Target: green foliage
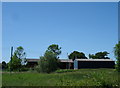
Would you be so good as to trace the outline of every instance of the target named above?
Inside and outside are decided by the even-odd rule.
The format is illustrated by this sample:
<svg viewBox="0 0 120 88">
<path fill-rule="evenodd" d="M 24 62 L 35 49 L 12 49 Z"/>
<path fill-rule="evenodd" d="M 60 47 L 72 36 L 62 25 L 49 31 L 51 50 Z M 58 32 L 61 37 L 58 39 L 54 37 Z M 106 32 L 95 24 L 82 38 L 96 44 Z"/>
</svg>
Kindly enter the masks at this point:
<svg viewBox="0 0 120 88">
<path fill-rule="evenodd" d="M 71 69 L 72 72 L 67 72 L 66 70 L 62 73 L 56 73 L 56 72 L 48 74 L 36 73 L 25 72 L 23 73 L 3 73 L 2 76 L 2 86 L 34 86 L 32 87 L 37 86 L 42 86 L 46 87 L 51 86 L 79 86 L 77 87 L 84 86 L 88 86 L 88 87 L 90 86 L 95 88 L 97 87 L 104 88 L 119 88 L 119 80 L 118 78 L 120 74 L 119 74 L 113 69 L 83 69 L 75 70 Z M 96 87 L 94 87 L 95 85 Z"/>
<path fill-rule="evenodd" d="M 17 51 L 16 49 L 15 52 L 18 58 L 22 60 L 22 64 L 24 65 L 26 60 L 26 53 L 24 52 L 24 48 L 22 46 L 18 46 L 20 47 L 17 47 Z"/>
<path fill-rule="evenodd" d="M 68 57 L 68 58 L 73 60 L 78 59 L 87 59 L 87 58 L 83 52 L 73 51 Z"/>
<path fill-rule="evenodd" d="M 29 71 L 30 68 L 28 68 L 24 65 L 22 65 L 20 71 Z"/>
<path fill-rule="evenodd" d="M 38 65 L 34 67 L 35 71 L 39 72 L 38 73 L 42 72 L 42 68 L 41 68 L 39 63 Z M 38 62 L 40 63 L 40 61 Z"/>
<path fill-rule="evenodd" d="M 12 69 L 12 71 L 17 70 L 19 70 L 20 72 L 21 66 L 25 64 L 26 53 L 24 51 L 23 47 L 20 46 L 18 47 L 17 48 L 14 53 L 14 54 L 8 64 L 8 66 L 11 72 Z"/>
<path fill-rule="evenodd" d="M 2 70 L 8 69 L 7 68 L 7 63 L 4 61 L 2 61 Z"/>
<path fill-rule="evenodd" d="M 107 56 L 109 53 L 105 51 L 103 52 L 98 52 L 94 55 L 95 54 L 89 54 L 89 58 L 96 59 L 111 59 L 108 57 Z"/>
<path fill-rule="evenodd" d="M 61 69 L 54 71 L 57 73 L 62 73 L 71 72 L 75 72 L 79 70 L 69 69 Z"/>
<path fill-rule="evenodd" d="M 98 58 L 93 54 L 89 54 L 89 58 L 96 59 Z"/>
<path fill-rule="evenodd" d="M 58 60 L 56 57 L 56 56 L 53 52 L 47 51 L 46 51 L 44 55 L 45 56 L 41 56 L 39 61 L 38 64 L 37 68 L 36 68 L 38 72 L 49 73 L 54 71 L 57 70 L 59 61 Z M 39 69 L 38 70 L 38 68 L 39 68 Z"/>
<path fill-rule="evenodd" d="M 107 88 L 118 87 L 119 85 L 119 80 L 117 79 L 118 75 L 116 72 L 108 70 L 109 69 L 95 69 L 97 70 L 93 69 L 81 69 L 73 73 L 67 73 L 67 75 L 62 76 L 56 84 L 58 86 L 98 86 L 102 88 Z M 112 75 L 112 77 L 110 76 L 108 75 Z M 69 77 L 66 76 L 68 75 Z"/>
<path fill-rule="evenodd" d="M 10 68 L 13 72 L 13 70 L 17 70 L 20 69 L 21 65 L 21 59 L 17 59 L 19 58 L 17 56 L 15 52 L 12 58 L 8 64 L 9 70 Z"/>
<path fill-rule="evenodd" d="M 53 53 L 57 56 L 61 54 L 61 46 L 60 48 L 57 44 L 53 44 L 49 46 L 47 50 L 48 51 L 52 52 Z"/>
<path fill-rule="evenodd" d="M 116 68 L 119 73 L 120 71 L 120 42 L 119 40 L 118 44 L 115 45 L 114 50 L 114 54 L 117 60 L 116 63 Z"/>
<path fill-rule="evenodd" d="M 57 46 L 59 45 L 53 44 L 49 46 L 44 55 L 45 56 L 41 56 L 39 62 L 38 61 L 38 66 L 35 67 L 35 68 L 38 72 L 49 73 L 54 71 L 57 70 L 58 66 L 59 68 L 59 64 L 58 55 L 62 54 L 61 53 L 61 49 L 60 51 L 61 47 Z"/>
</svg>

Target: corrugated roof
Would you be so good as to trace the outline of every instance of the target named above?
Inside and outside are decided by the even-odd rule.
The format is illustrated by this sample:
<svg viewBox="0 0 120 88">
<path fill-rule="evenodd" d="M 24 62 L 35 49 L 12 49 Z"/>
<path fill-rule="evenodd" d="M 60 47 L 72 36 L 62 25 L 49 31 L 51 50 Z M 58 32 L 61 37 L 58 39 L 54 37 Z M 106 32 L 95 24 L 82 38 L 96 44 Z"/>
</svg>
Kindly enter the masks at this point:
<svg viewBox="0 0 120 88">
<path fill-rule="evenodd" d="M 60 62 L 71 62 L 72 64 L 73 60 L 71 59 L 60 59 Z"/>
<path fill-rule="evenodd" d="M 26 59 L 28 63 L 29 62 L 38 62 L 40 60 L 38 59 Z"/>
<path fill-rule="evenodd" d="M 81 61 L 114 61 L 111 59 L 76 59 L 74 60 Z M 71 59 L 60 59 L 59 58 L 60 62 L 71 62 L 72 64 L 73 60 Z M 40 60 L 38 59 L 27 59 L 27 62 L 38 62 Z"/>
<path fill-rule="evenodd" d="M 76 59 L 74 60 L 81 61 L 112 61 L 114 60 L 108 59 Z"/>
<path fill-rule="evenodd" d="M 73 60 L 71 59 L 59 59 L 61 63 L 62 62 L 71 62 L 72 64 Z M 28 59 L 27 57 L 27 62 L 38 62 L 40 60 L 38 59 Z"/>
</svg>

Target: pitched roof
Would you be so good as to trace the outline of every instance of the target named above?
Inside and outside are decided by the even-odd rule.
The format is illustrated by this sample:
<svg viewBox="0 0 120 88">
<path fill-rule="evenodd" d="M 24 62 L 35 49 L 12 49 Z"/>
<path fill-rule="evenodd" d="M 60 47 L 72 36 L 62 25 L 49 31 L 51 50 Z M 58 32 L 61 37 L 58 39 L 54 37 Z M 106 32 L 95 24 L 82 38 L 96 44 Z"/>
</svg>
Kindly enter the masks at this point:
<svg viewBox="0 0 120 88">
<path fill-rule="evenodd" d="M 60 62 L 71 62 L 72 64 L 73 60 L 71 59 L 60 59 Z"/>
<path fill-rule="evenodd" d="M 28 63 L 29 62 L 38 62 L 40 60 L 38 59 L 26 59 Z"/>
<path fill-rule="evenodd" d="M 81 61 L 114 61 L 111 59 L 76 59 L 74 60 Z M 73 63 L 73 60 L 71 59 L 59 59 L 61 63 L 62 62 L 69 62 Z M 28 58 L 30 59 L 27 58 L 27 62 L 37 62 L 41 59 L 32 59 Z"/>
<path fill-rule="evenodd" d="M 71 62 L 72 64 L 73 60 L 71 59 L 59 59 L 61 63 L 62 62 Z M 30 59 L 27 58 L 27 62 L 38 62 L 40 60 L 38 59 L 32 59 L 28 58 Z"/>
<path fill-rule="evenodd" d="M 114 61 L 111 59 L 76 59 L 74 60 L 81 61 Z"/>
</svg>

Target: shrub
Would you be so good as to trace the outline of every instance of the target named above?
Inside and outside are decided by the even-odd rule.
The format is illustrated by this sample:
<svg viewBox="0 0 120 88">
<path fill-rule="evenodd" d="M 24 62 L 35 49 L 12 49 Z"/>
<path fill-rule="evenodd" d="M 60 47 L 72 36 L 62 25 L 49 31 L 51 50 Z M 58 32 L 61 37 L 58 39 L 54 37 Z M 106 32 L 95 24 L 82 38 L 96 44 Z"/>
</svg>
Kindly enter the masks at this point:
<svg viewBox="0 0 120 88">
<path fill-rule="evenodd" d="M 24 67 L 19 70 L 21 71 L 29 71 L 29 68 Z"/>
<path fill-rule="evenodd" d="M 59 61 L 58 61 L 57 57 L 52 53 L 53 52 L 47 51 L 44 56 L 41 56 L 39 62 L 38 63 L 38 67 L 37 65 L 36 69 L 38 72 L 49 73 L 54 71 L 57 70 Z"/>
<path fill-rule="evenodd" d="M 79 70 L 69 69 L 60 69 L 55 71 L 56 73 L 60 73 L 73 72 L 77 71 Z"/>
<path fill-rule="evenodd" d="M 34 67 L 35 70 L 40 73 L 41 72 L 40 67 L 40 65 L 38 65 Z"/>
<path fill-rule="evenodd" d="M 117 62 L 116 63 L 116 69 L 119 73 L 120 71 L 120 42 L 119 40 L 118 44 L 115 45 L 114 49 L 114 53 L 116 57 Z"/>
</svg>

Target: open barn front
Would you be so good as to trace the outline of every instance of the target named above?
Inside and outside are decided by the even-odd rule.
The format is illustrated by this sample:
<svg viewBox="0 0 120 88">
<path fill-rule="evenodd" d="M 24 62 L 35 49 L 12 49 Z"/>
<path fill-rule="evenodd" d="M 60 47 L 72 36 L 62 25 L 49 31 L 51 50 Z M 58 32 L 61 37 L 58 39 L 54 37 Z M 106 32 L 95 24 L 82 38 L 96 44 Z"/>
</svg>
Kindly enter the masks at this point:
<svg viewBox="0 0 120 88">
<path fill-rule="evenodd" d="M 113 62 L 103 61 L 90 61 L 82 62 L 84 61 L 80 61 L 78 62 L 78 66 L 79 70 L 81 68 L 114 68 L 114 63 Z"/>
<path fill-rule="evenodd" d="M 76 59 L 74 62 L 74 69 L 88 68 L 115 68 L 115 65 L 114 61 L 113 61 L 109 59 L 85 59 L 87 60 L 83 59 Z"/>
<path fill-rule="evenodd" d="M 62 69 L 74 69 L 74 65 L 73 60 L 69 59 L 60 59 L 60 64 L 59 68 Z"/>
<path fill-rule="evenodd" d="M 38 65 L 38 63 L 39 59 L 28 59 L 27 57 L 27 62 L 26 67 L 33 68 Z"/>
<path fill-rule="evenodd" d="M 110 59 L 75 59 L 74 61 L 70 59 L 60 59 L 60 63 L 59 68 L 62 69 L 74 69 L 89 68 L 115 68 L 115 61 L 114 61 Z M 34 68 L 37 64 L 38 66 L 38 63 L 39 59 L 27 59 L 27 67 Z"/>
<path fill-rule="evenodd" d="M 62 69 L 73 69 L 74 68 L 73 63 L 69 62 L 60 62 L 60 64 L 59 68 Z"/>
<path fill-rule="evenodd" d="M 74 65 L 73 60 L 69 59 L 60 59 L 60 61 L 59 68 L 62 69 L 74 69 Z M 27 63 L 26 67 L 33 68 L 38 65 L 38 61 L 41 59 L 27 59 Z"/>
</svg>

